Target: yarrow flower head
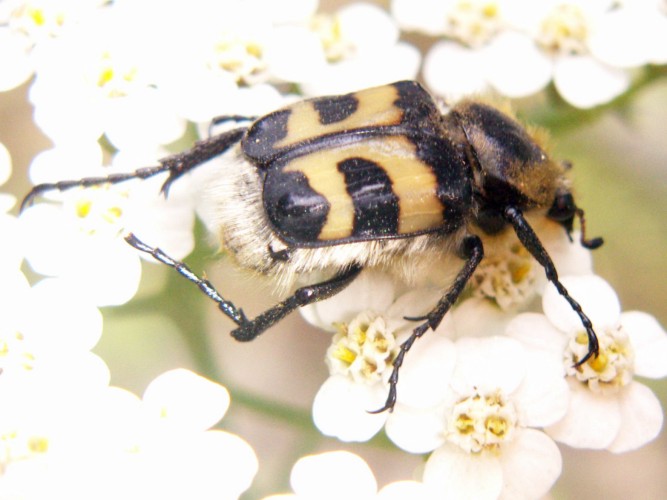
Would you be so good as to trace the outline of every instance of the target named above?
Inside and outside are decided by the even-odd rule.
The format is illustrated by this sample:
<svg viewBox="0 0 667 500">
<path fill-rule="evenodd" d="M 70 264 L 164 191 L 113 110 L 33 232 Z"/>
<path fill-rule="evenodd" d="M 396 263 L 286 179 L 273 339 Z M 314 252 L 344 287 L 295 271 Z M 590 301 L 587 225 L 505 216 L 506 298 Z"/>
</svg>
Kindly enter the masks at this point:
<svg viewBox="0 0 667 500">
<path fill-rule="evenodd" d="M 630 69 L 667 59 L 665 44 L 667 17 L 657 2 L 641 2 L 631 5 L 609 1 L 591 2 L 577 0 L 540 2 L 490 1 L 451 1 L 447 2 L 392 0 L 392 12 L 403 29 L 420 31 L 440 38 L 425 57 L 423 72 L 427 84 L 436 92 L 452 99 L 468 94 L 492 89 L 509 97 L 523 97 L 542 90 L 552 79 L 557 90 L 565 100 L 578 107 L 587 108 L 607 102 L 628 89 L 631 81 Z"/>
<path fill-rule="evenodd" d="M 504 311 L 514 311 L 524 309 L 529 306 L 533 298 L 542 293 L 546 285 L 547 281 L 543 268 L 512 233 L 494 244 L 488 244 L 485 250 L 485 257 L 476 270 L 469 284 L 472 296 L 490 300 Z M 547 221 L 531 221 L 539 233 L 540 239 L 555 265 L 563 273 L 571 275 L 591 274 L 592 270 L 591 252 L 580 244 L 580 233 L 576 230 L 570 237 L 559 224 Z"/>
<path fill-rule="evenodd" d="M 301 312 L 307 320 L 323 329 L 336 331 L 326 355 L 330 376 L 321 387 L 313 404 L 313 416 L 315 423 L 324 434 L 335 436 L 344 441 L 364 441 L 369 439 L 381 429 L 387 417 L 387 413 L 369 413 L 383 406 L 387 396 L 388 386 L 387 381 L 401 342 L 411 333 L 414 323 L 405 320 L 404 316 L 424 314 L 437 299 L 438 291 L 428 289 L 413 291 L 399 296 L 396 286 L 388 276 L 380 273 L 366 272 L 345 290 L 333 298 L 304 308 Z M 409 375 L 404 382 L 409 385 Z M 424 348 L 430 343 L 425 341 Z"/>
<path fill-rule="evenodd" d="M 504 337 L 463 338 L 455 343 L 456 360 L 451 377 L 443 380 L 424 377 L 421 381 L 442 395 L 440 401 L 430 408 L 398 406 L 387 422 L 386 431 L 391 440 L 407 451 L 418 453 L 433 451 L 426 464 L 422 481 L 437 498 L 459 498 L 463 496 L 478 498 L 494 498 L 520 491 L 528 498 L 536 498 L 546 493 L 560 474 L 561 458 L 557 446 L 540 428 L 559 420 L 567 409 L 568 399 L 567 385 L 561 376 L 558 364 L 544 356 L 530 356 L 517 341 Z"/>
<path fill-rule="evenodd" d="M 380 7 L 361 2 L 348 5 L 333 13 L 316 13 L 301 22 L 283 26 L 276 30 L 267 55 L 270 70 L 279 78 L 299 83 L 306 95 L 338 94 L 404 79 L 411 79 L 416 76 L 421 58 L 416 48 L 399 40 L 399 28 L 391 17 Z M 374 30 L 368 30 L 368 26 L 373 26 Z"/>
<path fill-rule="evenodd" d="M 667 335 L 653 317 L 641 312 L 621 312 L 617 296 L 611 287 L 599 277 L 592 275 L 579 277 L 566 277 L 561 280 L 590 317 L 600 345 L 599 354 L 580 364 L 587 352 L 588 344 L 582 325 L 567 303 L 550 287 L 545 294 L 543 301 L 544 315 L 526 313 L 518 316 L 508 326 L 508 334 L 535 349 L 549 353 L 560 362 L 573 397 L 565 418 L 546 429 L 553 438 L 571 446 L 585 448 L 605 448 L 614 452 L 623 452 L 642 446 L 657 435 L 662 425 L 662 413 L 659 402 L 650 389 L 634 379 L 636 375 L 654 378 L 667 376 L 664 359 L 667 354 Z"/>
</svg>

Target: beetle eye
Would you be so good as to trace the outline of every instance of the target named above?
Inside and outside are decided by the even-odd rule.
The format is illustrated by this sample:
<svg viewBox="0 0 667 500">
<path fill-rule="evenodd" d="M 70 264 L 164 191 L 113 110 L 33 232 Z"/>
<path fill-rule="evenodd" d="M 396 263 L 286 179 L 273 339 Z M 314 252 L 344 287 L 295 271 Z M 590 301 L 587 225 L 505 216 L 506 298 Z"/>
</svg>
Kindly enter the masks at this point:
<svg viewBox="0 0 667 500">
<path fill-rule="evenodd" d="M 568 232 L 571 231 L 573 220 L 577 209 L 572 194 L 568 192 L 559 192 L 557 195 L 552 206 L 547 213 L 547 217 L 558 222 L 565 224 L 567 230 L 569 226 Z"/>
<path fill-rule="evenodd" d="M 602 238 L 598 238 L 586 239 L 585 234 L 585 219 L 583 209 L 577 207 L 574 201 L 572 194 L 568 192 L 559 192 L 556 197 L 552 206 L 547 213 L 547 217 L 561 224 L 565 229 L 571 242 L 572 241 L 571 232 L 572 234 L 575 216 L 579 218 L 581 227 L 581 236 L 580 241 L 582 246 L 592 250 L 600 247 L 603 243 Z"/>
</svg>

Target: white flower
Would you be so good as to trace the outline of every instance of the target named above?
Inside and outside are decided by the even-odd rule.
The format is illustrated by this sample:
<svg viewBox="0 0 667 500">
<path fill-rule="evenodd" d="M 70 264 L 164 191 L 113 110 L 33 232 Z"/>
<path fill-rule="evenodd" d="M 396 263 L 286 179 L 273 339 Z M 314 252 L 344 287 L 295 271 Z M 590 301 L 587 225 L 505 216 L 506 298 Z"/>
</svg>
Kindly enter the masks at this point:
<svg viewBox="0 0 667 500">
<path fill-rule="evenodd" d="M 536 429 L 557 422 L 567 409 L 568 399 L 567 385 L 561 376 L 559 363 L 545 355 L 535 355 L 524 349 L 519 342 L 505 337 L 494 336 L 479 338 L 463 338 L 453 345 L 456 361 L 452 376 L 446 379 L 434 378 L 425 372 L 421 383 L 440 393 L 441 400 L 430 408 L 412 408 L 399 405 L 386 423 L 387 435 L 401 448 L 417 453 L 435 450 L 426 463 L 423 482 L 437 498 L 493 498 L 520 494 L 522 498 L 536 498 L 545 494 L 561 473 L 561 458 L 557 446 L 547 435 Z"/>
<path fill-rule="evenodd" d="M 96 9 L 102 4 L 103 0 L 61 0 L 57 1 L 43 0 L 5 0 L 0 7 L 0 66 L 4 68 L 0 76 L 0 91 L 5 91 L 17 87 L 28 79 L 33 74 L 34 62 L 31 57 L 33 48 L 40 44 L 47 44 L 53 39 L 61 35 L 63 31 L 83 21 Z"/>
<path fill-rule="evenodd" d="M 315 325 L 328 330 L 337 327 L 338 333 L 332 337 L 332 344 L 327 353 L 327 362 L 331 375 L 320 389 L 313 403 L 313 417 L 316 425 L 324 434 L 336 437 L 344 441 L 367 441 L 381 429 L 387 417 L 387 413 L 369 413 L 383 406 L 388 394 L 387 380 L 392 370 L 392 363 L 398 351 L 400 343 L 404 341 L 418 323 L 405 321 L 404 316 L 418 316 L 427 312 L 438 300 L 440 291 L 428 289 L 415 290 L 395 298 L 396 289 L 390 278 L 383 274 L 375 272 L 365 272 L 341 293 L 332 298 L 302 309 L 303 316 Z M 402 372 L 401 387 L 398 398 L 409 398 L 412 393 L 409 374 L 412 356 L 407 356 L 406 366 Z M 414 349 L 416 355 L 430 343 L 423 339 Z"/>
<path fill-rule="evenodd" d="M 185 123 L 175 113 L 166 94 L 157 85 L 157 72 L 150 48 L 145 42 L 145 25 L 150 23 L 143 9 L 128 7 L 133 3 L 109 4 L 52 42 L 38 47 L 33 52 L 37 76 L 30 93 L 31 102 L 35 105 L 35 122 L 55 143 L 70 142 L 85 139 L 97 140 L 104 132 L 116 148 L 132 147 L 139 139 L 142 144 L 156 146 L 174 141 L 184 133 Z"/>
<path fill-rule="evenodd" d="M 194 243 L 192 228 L 194 221 L 194 194 L 189 190 L 188 175 L 174 183 L 166 200 L 160 193 L 160 187 L 166 176 L 90 188 L 75 188 L 61 193 L 56 190 L 44 195 L 63 201 L 62 205 L 38 203 L 24 211 L 20 219 L 25 245 L 26 259 L 35 271 L 45 275 L 66 277 L 88 291 L 97 305 L 117 305 L 128 301 L 136 292 L 141 274 L 139 254 L 124 241 L 122 236 L 130 231 L 153 246 L 158 246 L 177 258 L 182 258 L 192 250 Z M 103 177 L 110 174 L 131 171 L 138 167 L 156 163 L 155 158 L 164 153 L 146 150 L 116 154 L 113 167 L 101 168 L 101 152 L 98 145 L 79 146 L 62 146 L 41 153 L 32 161 L 31 175 L 36 183 L 98 176 Z"/>
<path fill-rule="evenodd" d="M 592 2 L 580 0 L 551 0 L 544 2 L 516 1 L 450 1 L 446 2 L 393 0 L 392 11 L 401 26 L 444 38 L 434 45 L 425 57 L 423 72 L 427 85 L 437 93 L 451 99 L 457 99 L 464 95 L 493 89 L 509 97 L 527 96 L 541 90 L 552 80 L 562 97 L 576 107 L 587 108 L 606 103 L 626 90 L 630 84 L 630 68 L 667 60 L 666 38 L 667 15 L 653 2 L 641 2 L 622 5 L 606 0 Z"/>
<path fill-rule="evenodd" d="M 421 483 L 414 481 L 401 481 L 388 484 L 378 492 L 377 487 L 377 482 L 371 470 L 365 461 L 357 455 L 346 451 L 335 451 L 302 457 L 293 466 L 290 478 L 293 494 L 272 495 L 263 499 L 268 500 L 290 499 L 297 500 L 331 500 L 343 498 L 352 498 L 356 500 L 395 500 L 409 498 L 418 500 L 427 498 L 427 492 Z"/>
<path fill-rule="evenodd" d="M 86 372 L 80 372 L 78 380 L 85 382 L 88 391 L 81 390 L 82 383 L 56 386 L 45 385 L 43 392 L 23 393 L 21 426 L 12 434 L 3 434 L 4 456 L 9 458 L 0 471 L 0 489 L 21 498 L 53 498 L 57 497 L 114 499 L 119 498 L 139 499 L 157 497 L 162 498 L 235 499 L 248 488 L 257 470 L 257 459 L 249 445 L 236 435 L 219 430 L 209 430 L 226 412 L 229 402 L 226 389 L 186 370 L 173 370 L 156 378 L 149 386 L 142 400 L 122 389 L 91 384 Z M 8 412 L 3 412 L 0 425 L 7 424 Z"/>
<path fill-rule="evenodd" d="M 131 444 L 131 452 L 141 459 L 147 496 L 179 498 L 236 498 L 248 488 L 258 469 L 258 463 L 254 451 L 244 440 L 233 434 L 220 430 L 211 429 L 226 413 L 230 400 L 227 389 L 183 368 L 164 373 L 151 382 L 144 393 L 141 406 L 141 418 L 135 422 L 139 433 Z"/>
<path fill-rule="evenodd" d="M 635 375 L 656 378 L 667 376 L 664 360 L 667 355 L 667 335 L 653 317 L 641 312 L 621 312 L 617 296 L 611 287 L 598 276 L 564 277 L 563 283 L 591 320 L 600 344 L 600 354 L 578 367 L 574 365 L 587 354 L 588 346 L 586 334 L 578 317 L 564 299 L 550 286 L 543 298 L 544 315 L 530 313 L 519 315 L 508 327 L 508 334 L 543 352 L 547 352 L 561 363 L 563 373 L 567 379 L 572 396 L 568 412 L 562 420 L 546 429 L 556 440 L 574 447 L 604 449 L 619 453 L 637 448 L 654 439 L 660 430 L 663 418 L 659 402 L 650 389 L 633 379 Z"/>
<path fill-rule="evenodd" d="M 269 50 L 270 69 L 278 78 L 299 83 L 306 95 L 339 94 L 403 79 L 411 79 L 416 76 L 421 56 L 414 47 L 399 40 L 399 29 L 389 15 L 379 7 L 364 3 L 353 3 L 332 14 L 317 14 L 306 24 L 284 26 L 275 31 Z M 367 26 L 374 26 L 371 31 Z"/>
<path fill-rule="evenodd" d="M 87 421 L 88 414 L 81 410 L 96 400 L 97 396 L 108 384 L 109 372 L 104 362 L 90 351 L 100 338 L 102 331 L 102 316 L 83 291 L 75 289 L 63 280 L 47 279 L 32 287 L 18 270 L 3 266 L 0 270 L 0 300 L 2 307 L 0 318 L 0 399 L 3 403 L 0 418 L 0 491 L 13 491 L 7 484 L 17 480 L 24 486 L 35 483 L 28 471 L 29 483 L 22 483 L 22 471 L 40 469 L 47 454 L 72 441 Z"/>
</svg>

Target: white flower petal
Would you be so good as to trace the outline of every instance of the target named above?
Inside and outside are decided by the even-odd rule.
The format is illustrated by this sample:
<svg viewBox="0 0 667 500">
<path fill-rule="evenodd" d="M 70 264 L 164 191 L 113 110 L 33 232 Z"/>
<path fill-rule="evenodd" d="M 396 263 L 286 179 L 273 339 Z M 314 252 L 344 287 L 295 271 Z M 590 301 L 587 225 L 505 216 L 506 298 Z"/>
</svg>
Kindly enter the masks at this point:
<svg viewBox="0 0 667 500">
<path fill-rule="evenodd" d="M 452 388 L 457 392 L 463 394 L 469 394 L 472 388 L 483 394 L 500 390 L 507 395 L 515 391 L 523 379 L 526 372 L 525 359 L 526 353 L 521 343 L 511 338 L 497 336 L 488 338 L 463 338 L 456 342 L 458 361 L 451 382 Z"/>
<path fill-rule="evenodd" d="M 407 480 L 389 483 L 379 491 L 375 500 L 404 500 L 408 499 L 421 500 L 426 500 L 427 496 L 427 490 L 423 483 L 417 481 Z"/>
<path fill-rule="evenodd" d="M 570 381 L 571 393 L 570 409 L 562 421 L 547 428 L 546 432 L 557 441 L 576 448 L 603 449 L 608 447 L 614 440 L 621 426 L 621 413 L 618 398 L 595 394 L 584 387 L 577 381 Z"/>
<path fill-rule="evenodd" d="M 549 352 L 560 359 L 566 343 L 566 339 L 561 331 L 557 330 L 547 318 L 545 315 L 537 313 L 522 313 L 517 316 L 507 325 L 506 332 L 507 335 L 518 340 L 528 347 Z"/>
<path fill-rule="evenodd" d="M 574 231 L 572 235 L 573 242 L 566 237 L 558 238 L 548 238 L 543 241 L 545 248 L 551 257 L 560 276 L 579 275 L 593 274 L 592 257 L 592 252 L 588 249 L 584 248 L 580 243 L 580 232 Z M 562 226 L 557 229 L 562 232 Z"/>
<path fill-rule="evenodd" d="M 115 99 L 111 105 L 108 113 L 105 133 L 110 142 L 118 149 L 130 148 L 135 147 L 139 140 L 143 144 L 167 144 L 181 137 L 185 131 L 185 122 L 177 117 L 172 107 L 168 105 L 163 94 L 153 89 L 147 89 L 141 92 L 136 92 L 124 97 Z"/>
<path fill-rule="evenodd" d="M 0 27 L 0 66 L 3 70 L 0 74 L 0 92 L 4 92 L 17 87 L 30 78 L 33 72 L 33 66 L 27 52 L 26 44 L 22 37 L 15 35 L 8 29 Z"/>
<path fill-rule="evenodd" d="M 175 369 L 166 372 L 155 378 L 149 385 L 143 395 L 144 406 L 156 416 L 180 427 L 191 431 L 206 430 L 216 424 L 226 412 L 230 402 L 230 397 L 226 388 L 186 369 Z"/>
<path fill-rule="evenodd" d="M 101 314 L 91 301 L 86 289 L 75 286 L 70 282 L 56 278 L 45 279 L 33 286 L 30 292 L 30 298 L 29 309 L 24 311 L 24 322 L 23 326 L 24 334 L 33 338 L 39 338 L 44 347 L 53 352 L 72 349 L 87 350 L 95 346 L 102 334 L 102 318 Z"/>
<path fill-rule="evenodd" d="M 369 499 L 374 498 L 377 491 L 377 484 L 373 474 L 366 462 L 357 455 L 344 451 L 337 451 L 302 457 L 293 467 L 290 480 L 293 489 L 299 498 L 309 499 L 338 500 L 342 498 L 352 497 L 362 499 Z"/>
<path fill-rule="evenodd" d="M 451 312 L 452 323 L 455 334 L 455 338 L 476 337 L 487 337 L 503 334 L 512 316 L 502 310 L 495 304 L 491 301 L 481 298 L 472 297 L 464 301 Z"/>
<path fill-rule="evenodd" d="M 360 52 L 381 50 L 397 42 L 399 35 L 399 31 L 393 20 L 384 9 L 374 5 L 363 3 L 353 3 L 339 10 L 336 15 L 340 24 L 340 35 L 343 39 L 352 43 Z M 370 25 L 373 29 L 369 30 Z"/>
<path fill-rule="evenodd" d="M 501 463 L 503 470 L 504 485 L 502 495 L 502 499 L 514 499 L 512 500 L 543 498 L 561 474 L 562 468 L 562 460 L 560 452 L 554 441 L 541 431 L 529 428 L 520 430 L 512 441 L 503 446 L 502 451 Z"/>
<path fill-rule="evenodd" d="M 434 44 L 425 57 L 422 70 L 424 79 L 428 87 L 436 94 L 455 100 L 467 95 L 483 92 L 488 87 L 485 75 L 484 61 L 477 52 L 452 42 L 441 41 Z"/>
<path fill-rule="evenodd" d="M 385 312 L 385 316 L 389 318 L 393 318 L 416 317 L 424 315 L 431 311 L 443 295 L 442 290 L 433 288 L 417 288 L 411 290 L 397 298 L 393 304 Z M 419 325 L 415 322 L 414 325 Z"/>
<path fill-rule="evenodd" d="M 500 33 L 489 45 L 482 49 L 483 55 L 486 61 L 486 75 L 489 83 L 500 93 L 511 98 L 523 97 L 536 93 L 546 86 L 551 79 L 552 71 L 552 63 L 536 46 L 530 37 L 519 33 L 511 32 Z"/>
<path fill-rule="evenodd" d="M 360 311 L 371 310 L 381 313 L 389 308 L 394 298 L 394 285 L 388 274 L 371 271 L 364 271 L 356 280 L 341 292 L 329 299 L 300 308 L 300 312 L 306 321 L 324 330 L 333 332 L 337 330 L 333 327 L 334 323 L 350 322 Z"/>
<path fill-rule="evenodd" d="M 418 409 L 399 404 L 389 416 L 385 425 L 385 431 L 388 437 L 400 448 L 411 453 L 425 453 L 436 449 L 444 443 L 444 417 L 443 408 Z"/>
<path fill-rule="evenodd" d="M 203 499 L 238 498 L 243 492 L 249 488 L 258 470 L 259 464 L 255 452 L 245 440 L 234 434 L 219 430 L 211 430 L 201 434 L 197 434 L 183 451 L 184 456 L 201 457 L 201 459 L 190 462 L 180 461 L 174 464 L 176 469 L 174 473 L 184 479 L 178 481 L 181 494 L 167 490 L 162 498 L 194 498 Z"/>
<path fill-rule="evenodd" d="M 574 276 L 561 277 L 560 281 L 565 287 L 569 293 L 581 306 L 595 327 L 601 328 L 609 326 L 614 327 L 618 325 L 621 309 L 616 293 L 606 281 L 595 275 L 587 276 Z M 549 283 L 543 298 L 543 311 L 549 319 L 557 328 L 566 333 L 572 333 L 583 329 L 580 319 L 568 303 L 557 291 L 553 285 Z"/>
<path fill-rule="evenodd" d="M 383 426 L 387 418 L 387 412 L 375 414 L 369 412 L 378 409 L 384 404 L 386 396 L 386 390 L 381 384 L 373 387 L 353 383 L 350 379 L 342 376 L 332 376 L 322 385 L 313 402 L 313 419 L 315 424 L 322 433 L 328 436 L 332 436 L 346 442 L 363 442 L 373 437 Z"/>
<path fill-rule="evenodd" d="M 0 142 L 0 185 L 4 184 L 10 177 L 12 172 L 12 163 L 10 154 L 8 150 L 3 143 Z"/>
<path fill-rule="evenodd" d="M 624 388 L 620 395 L 620 407 L 622 422 L 617 436 L 607 449 L 615 453 L 620 453 L 633 450 L 642 446 L 655 438 L 661 430 L 663 421 L 663 415 L 660 402 L 651 389 L 637 382 L 633 382 Z"/>
<path fill-rule="evenodd" d="M 440 0 L 391 0 L 391 12 L 393 16 L 404 30 L 411 31 L 416 31 L 435 36 L 443 34 L 446 26 L 446 12 L 448 7 L 447 2 Z"/>
<path fill-rule="evenodd" d="M 430 408 L 443 401 L 445 395 L 449 389 L 449 383 L 457 361 L 457 350 L 454 344 L 450 341 L 428 331 L 425 336 L 417 341 L 412 348 L 406 358 L 400 372 L 400 380 L 397 397 L 397 402 L 416 408 Z"/>
<path fill-rule="evenodd" d="M 586 56 L 570 56 L 556 61 L 554 71 L 554 83 L 561 96 L 572 105 L 581 108 L 590 108 L 610 101 L 624 92 L 630 87 L 630 75 L 622 70 L 604 65 L 596 60 Z"/>
<path fill-rule="evenodd" d="M 503 472 L 499 459 L 491 454 L 486 453 L 473 455 L 465 452 L 456 446 L 444 445 L 436 450 L 428 459 L 425 466 L 423 480 L 426 487 L 437 498 L 450 500 L 449 499 L 473 498 L 477 500 L 496 500 L 500 494 L 503 486 Z"/>
<path fill-rule="evenodd" d="M 527 372 L 522 384 L 513 396 L 513 400 L 519 405 L 524 425 L 531 427 L 542 427 L 556 423 L 565 415 L 568 409 L 570 398 L 569 386 L 563 377 L 563 366 L 561 357 L 542 351 L 528 351 L 526 355 Z"/>
<path fill-rule="evenodd" d="M 657 28 L 666 28 L 655 21 L 661 17 L 657 12 L 642 8 L 625 7 L 614 9 L 598 18 L 587 40 L 587 45 L 593 56 L 605 63 L 615 67 L 626 68 L 637 67 L 651 62 L 649 58 L 654 46 L 666 42 L 665 33 L 661 33 Z"/>
<path fill-rule="evenodd" d="M 306 27 L 294 26 L 277 27 L 271 34 L 271 41 L 267 45 L 267 49 L 265 57 L 271 72 L 275 77 L 288 81 L 301 82 L 314 80 L 326 66 L 326 57 L 319 37 Z"/>
<path fill-rule="evenodd" d="M 654 317 L 646 313 L 637 311 L 621 313 L 621 324 L 627 332 L 635 354 L 634 368 L 636 375 L 653 378 L 661 378 L 667 376 L 667 334 Z"/>
</svg>

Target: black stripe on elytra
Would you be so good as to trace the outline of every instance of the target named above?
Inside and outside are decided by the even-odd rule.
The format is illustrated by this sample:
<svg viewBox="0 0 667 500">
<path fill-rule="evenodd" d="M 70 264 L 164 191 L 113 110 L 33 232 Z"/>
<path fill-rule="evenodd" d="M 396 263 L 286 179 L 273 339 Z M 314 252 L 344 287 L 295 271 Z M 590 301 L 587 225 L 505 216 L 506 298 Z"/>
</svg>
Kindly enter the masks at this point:
<svg viewBox="0 0 667 500">
<path fill-rule="evenodd" d="M 347 191 L 352 199 L 354 207 L 354 222 L 352 236 L 360 238 L 369 238 L 394 235 L 398 234 L 399 200 L 392 190 L 391 180 L 384 169 L 378 163 L 359 157 L 354 157 L 339 162 L 337 168 L 344 175 Z"/>
<path fill-rule="evenodd" d="M 403 110 L 403 118 L 401 124 L 405 127 L 412 130 L 417 130 L 427 134 L 440 135 L 442 132 L 439 126 L 441 115 L 433 99 L 430 95 L 419 83 L 412 81 L 403 81 L 392 84 L 397 89 L 399 97 L 394 103 L 395 106 Z"/>
<path fill-rule="evenodd" d="M 251 160 L 262 162 L 276 154 L 274 144 L 286 138 L 288 134 L 288 121 L 291 114 L 291 109 L 283 109 L 269 114 L 256 121 L 251 125 L 242 141 L 242 150 Z"/>
<path fill-rule="evenodd" d="M 346 119 L 357 111 L 359 103 L 358 99 L 352 94 L 346 94 L 348 95 L 332 96 L 315 99 L 312 104 L 319 115 L 319 122 L 323 125 L 332 124 Z"/>
<path fill-rule="evenodd" d="M 281 168 L 268 168 L 264 182 L 263 199 L 264 205 L 268 218 L 280 237 L 292 244 L 312 244 L 317 242 L 320 233 L 326 222 L 330 208 L 329 204 L 325 197 L 314 191 L 310 186 L 306 175 L 302 172 L 286 172 Z"/>
<path fill-rule="evenodd" d="M 470 213 L 473 198 L 472 187 L 472 171 L 461 153 L 448 138 L 429 135 L 425 135 L 412 140 L 417 149 L 417 156 L 424 164 L 428 165 L 436 178 L 437 186 L 437 196 L 443 205 L 443 226 L 441 231 L 445 233 L 453 232 L 463 225 L 465 216 Z"/>
</svg>

